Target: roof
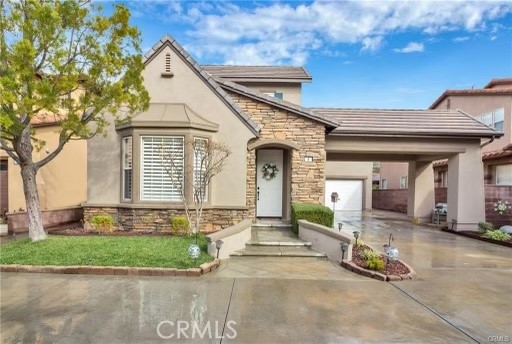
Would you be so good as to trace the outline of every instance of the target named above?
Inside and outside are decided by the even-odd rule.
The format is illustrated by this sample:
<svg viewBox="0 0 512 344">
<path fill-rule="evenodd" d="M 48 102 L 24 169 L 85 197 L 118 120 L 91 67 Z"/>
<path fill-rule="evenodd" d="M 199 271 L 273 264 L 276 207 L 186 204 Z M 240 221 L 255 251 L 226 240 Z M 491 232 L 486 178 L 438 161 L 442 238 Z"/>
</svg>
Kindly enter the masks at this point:
<svg viewBox="0 0 512 344">
<path fill-rule="evenodd" d="M 150 62 L 159 52 L 167 46 L 171 47 L 183 60 L 206 84 L 232 111 L 256 136 L 259 136 L 260 128 L 229 96 L 217 83 L 210 74 L 204 71 L 202 67 L 185 51 L 173 37 L 167 34 L 163 37 L 152 47 L 150 51 L 145 54 L 143 61 L 146 64 Z"/>
<path fill-rule="evenodd" d="M 508 88 L 487 88 L 489 84 L 483 89 L 467 89 L 451 90 L 447 90 L 430 105 L 429 109 L 434 109 L 448 96 L 472 96 L 495 95 L 512 95 L 512 87 Z"/>
<path fill-rule="evenodd" d="M 496 79 L 492 79 L 484 88 L 485 89 L 489 89 L 493 87 L 493 86 L 502 85 L 512 85 L 512 78 L 494 78 Z"/>
<path fill-rule="evenodd" d="M 121 124 L 115 127 L 117 130 L 131 127 L 162 127 L 185 128 L 192 128 L 210 131 L 218 131 L 220 125 L 207 120 L 192 110 L 188 105 L 181 103 L 151 103 L 147 110 L 134 115 L 130 121 Z"/>
<path fill-rule="evenodd" d="M 509 157 L 512 157 L 512 145 L 508 145 L 502 149 L 486 152 L 482 154 L 482 161 L 485 161 L 497 159 Z M 433 164 L 434 167 L 448 166 L 448 159 L 441 159 L 443 160 L 435 161 Z"/>
<path fill-rule="evenodd" d="M 310 119 L 323 124 L 330 128 L 331 130 L 338 127 L 339 123 L 336 121 L 322 115 L 314 112 L 309 109 L 296 104 L 263 94 L 246 87 L 233 82 L 220 79 L 216 79 L 217 83 L 219 84 L 227 90 L 276 107 Z"/>
<path fill-rule="evenodd" d="M 478 138 L 503 136 L 503 134 L 483 124 L 467 114 L 459 110 L 425 110 L 361 109 L 323 108 L 313 108 L 312 111 L 318 115 L 328 118 L 339 123 L 339 127 L 332 131 L 329 135 L 358 136 L 397 137 L 459 137 L 463 138 L 472 137 Z"/>
<path fill-rule="evenodd" d="M 312 78 L 311 74 L 303 67 L 299 66 L 252 66 L 230 65 L 202 65 L 201 67 L 211 75 L 217 78 L 221 78 L 228 79 L 232 81 L 260 81 L 283 82 L 293 82 L 297 83 L 307 82 L 311 82 Z"/>
</svg>

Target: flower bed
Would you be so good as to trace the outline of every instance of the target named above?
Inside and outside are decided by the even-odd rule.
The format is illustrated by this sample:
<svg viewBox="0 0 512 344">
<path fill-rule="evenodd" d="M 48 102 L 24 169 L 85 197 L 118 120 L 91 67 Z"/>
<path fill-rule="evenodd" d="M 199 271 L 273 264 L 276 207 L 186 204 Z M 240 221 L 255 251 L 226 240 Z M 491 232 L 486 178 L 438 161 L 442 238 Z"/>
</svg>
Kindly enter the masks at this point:
<svg viewBox="0 0 512 344">
<path fill-rule="evenodd" d="M 504 241 L 494 240 L 489 238 L 483 237 L 483 233 L 478 232 L 474 231 L 457 231 L 451 230 L 446 227 L 440 229 L 442 230 L 442 231 L 467 237 L 483 241 L 490 243 L 496 244 L 512 248 L 512 238 L 506 241 Z"/>
</svg>

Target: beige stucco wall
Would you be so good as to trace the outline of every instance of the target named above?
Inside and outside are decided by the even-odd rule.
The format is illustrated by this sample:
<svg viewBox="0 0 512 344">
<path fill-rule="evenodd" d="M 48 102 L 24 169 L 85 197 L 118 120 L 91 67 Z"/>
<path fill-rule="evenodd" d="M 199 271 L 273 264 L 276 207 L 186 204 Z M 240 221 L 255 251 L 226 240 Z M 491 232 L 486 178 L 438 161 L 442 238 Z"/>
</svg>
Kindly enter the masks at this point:
<svg viewBox="0 0 512 344">
<path fill-rule="evenodd" d="M 86 200 L 87 184 L 87 144 L 84 140 L 68 142 L 59 155 L 46 165 L 39 170 L 37 177 L 37 181 L 41 207 L 44 210 L 49 210 L 79 205 Z M 14 164 L 13 160 L 9 159 L 8 169 L 9 191 L 9 211 L 17 211 L 21 208 L 26 209 L 23 187 L 19 166 Z M 53 126 L 36 128 L 36 136 L 46 142 L 46 145 L 40 152 L 34 151 L 34 161 L 38 161 L 47 155 L 47 150 L 51 153 L 58 145 L 58 136 L 57 127 Z"/>
<path fill-rule="evenodd" d="M 279 92 L 283 93 L 283 100 L 297 104 L 301 104 L 301 83 L 273 83 L 267 82 L 268 83 L 249 82 L 241 82 L 237 82 L 237 83 L 262 93 L 271 92 Z"/>
<path fill-rule="evenodd" d="M 464 96 L 450 96 L 446 98 L 438 104 L 437 109 L 446 109 L 448 100 L 450 98 L 450 109 L 460 109 L 473 116 L 481 115 L 482 113 L 490 111 L 503 107 L 505 112 L 504 135 L 503 137 L 486 146 L 482 150 L 483 153 L 490 151 L 501 149 L 507 145 L 512 143 L 512 96 L 508 95 L 480 95 Z"/>
<path fill-rule="evenodd" d="M 408 175 L 408 163 L 394 162 L 382 162 L 380 166 L 380 177 L 381 181 L 386 178 L 387 182 L 387 189 L 400 189 L 400 183 L 401 177 Z"/>
<path fill-rule="evenodd" d="M 185 103 L 195 112 L 208 120 L 220 124 L 219 131 L 215 133 L 206 132 L 213 140 L 227 144 L 232 149 L 232 155 L 228 158 L 224 171 L 213 179 L 210 191 L 210 204 L 218 206 L 246 206 L 246 167 L 247 143 L 254 135 L 199 77 L 170 47 L 166 47 L 148 63 L 143 74 L 146 87 L 150 95 L 151 103 Z M 121 137 L 111 126 L 107 139 L 99 137 L 89 140 L 89 184 L 88 203 L 111 205 L 120 203 L 120 143 Z M 168 79 L 161 76 L 165 66 L 165 57 L 167 53 L 171 53 L 171 70 L 174 75 Z M 139 143 L 134 141 L 134 155 Z M 161 204 L 166 202 L 157 202 Z"/>
<path fill-rule="evenodd" d="M 361 162 L 339 161 L 326 161 L 326 179 L 344 179 L 363 180 L 364 193 L 363 196 L 363 209 L 372 209 L 372 186 L 373 166 L 373 162 Z"/>
</svg>

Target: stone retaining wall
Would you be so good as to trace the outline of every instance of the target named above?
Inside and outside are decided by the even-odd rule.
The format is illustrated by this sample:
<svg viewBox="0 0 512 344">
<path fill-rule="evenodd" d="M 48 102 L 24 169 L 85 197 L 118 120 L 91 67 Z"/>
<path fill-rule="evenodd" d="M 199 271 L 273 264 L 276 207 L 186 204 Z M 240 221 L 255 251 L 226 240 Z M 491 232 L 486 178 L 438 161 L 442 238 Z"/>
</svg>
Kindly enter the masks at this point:
<svg viewBox="0 0 512 344">
<path fill-rule="evenodd" d="M 104 207 L 84 206 L 84 221 L 89 222 L 91 217 L 95 215 L 111 215 L 114 219 L 116 225 L 128 231 L 150 231 L 154 230 L 161 231 L 168 231 L 172 230 L 171 223 L 172 216 L 185 216 L 185 211 L 181 209 L 157 209 L 135 208 L 137 209 L 118 207 Z M 232 226 L 249 217 L 248 210 L 232 209 L 220 209 L 215 208 L 211 209 L 203 209 L 200 231 L 205 232 L 210 232 L 215 231 Z"/>
</svg>

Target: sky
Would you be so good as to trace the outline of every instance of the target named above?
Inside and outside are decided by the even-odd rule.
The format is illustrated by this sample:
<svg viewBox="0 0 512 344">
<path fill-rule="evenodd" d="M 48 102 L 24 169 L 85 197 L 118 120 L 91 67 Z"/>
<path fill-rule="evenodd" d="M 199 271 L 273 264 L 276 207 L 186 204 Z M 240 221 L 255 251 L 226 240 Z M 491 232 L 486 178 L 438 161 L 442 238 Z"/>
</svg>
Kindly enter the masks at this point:
<svg viewBox="0 0 512 344">
<path fill-rule="evenodd" d="M 310 1 L 126 1 L 133 15 L 132 22 L 142 33 L 142 47 L 145 52 L 168 32 L 201 64 L 284 65 L 304 66 L 312 74 L 313 82 L 303 86 L 303 105 L 310 107 L 388 108 L 427 108 L 445 89 L 482 88 L 491 78 L 512 77 L 512 1 L 501 2 L 495 1 Z"/>
</svg>

